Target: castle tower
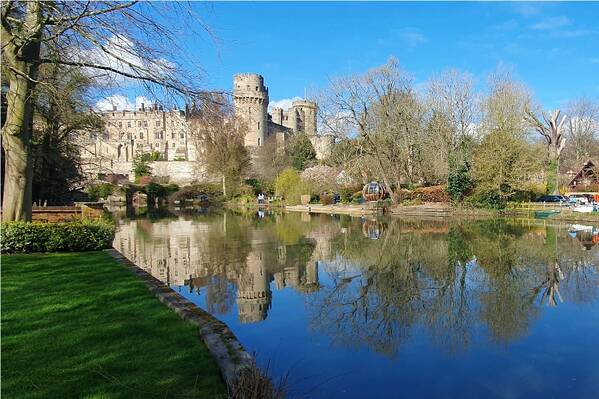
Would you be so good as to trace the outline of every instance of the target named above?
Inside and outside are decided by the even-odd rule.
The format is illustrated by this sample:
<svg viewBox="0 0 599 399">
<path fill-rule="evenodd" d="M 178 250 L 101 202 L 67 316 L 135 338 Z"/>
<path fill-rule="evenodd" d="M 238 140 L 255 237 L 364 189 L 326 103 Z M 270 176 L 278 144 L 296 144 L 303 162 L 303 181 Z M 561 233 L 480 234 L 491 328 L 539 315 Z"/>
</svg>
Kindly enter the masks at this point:
<svg viewBox="0 0 599 399">
<path fill-rule="evenodd" d="M 263 77 L 257 74 L 245 73 L 235 75 L 233 83 L 233 96 L 236 116 L 240 118 L 246 122 L 248 130 L 245 139 L 245 146 L 261 146 L 264 144 L 268 130 L 268 112 L 267 110 L 269 101 L 268 90 L 264 85 Z"/>
<path fill-rule="evenodd" d="M 252 323 L 261 321 L 266 318 L 268 309 L 270 308 L 272 294 L 270 290 L 268 273 L 267 273 L 262 251 L 257 250 L 249 253 L 247 259 L 247 269 L 239 278 L 237 296 L 238 316 L 240 323 Z"/>
<path fill-rule="evenodd" d="M 317 130 L 317 104 L 314 102 L 306 100 L 301 100 L 292 102 L 292 108 L 298 116 L 299 120 L 298 126 L 296 128 L 297 131 L 302 131 L 310 136 L 315 135 Z"/>
</svg>

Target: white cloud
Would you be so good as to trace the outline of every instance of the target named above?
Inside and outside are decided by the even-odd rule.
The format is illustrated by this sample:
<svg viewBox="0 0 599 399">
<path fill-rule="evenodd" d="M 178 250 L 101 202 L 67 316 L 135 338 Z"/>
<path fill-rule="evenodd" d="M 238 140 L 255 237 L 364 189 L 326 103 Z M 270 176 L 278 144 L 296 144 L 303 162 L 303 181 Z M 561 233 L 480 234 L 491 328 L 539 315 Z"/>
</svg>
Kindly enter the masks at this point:
<svg viewBox="0 0 599 399">
<path fill-rule="evenodd" d="M 105 111 L 113 110 L 116 105 L 116 110 L 133 110 L 134 105 L 127 97 L 120 95 L 114 95 L 102 99 L 97 102 L 95 106 L 96 110 Z"/>
<path fill-rule="evenodd" d="M 568 17 L 564 16 L 560 16 L 556 17 L 550 17 L 546 18 L 541 21 L 531 25 L 531 28 L 535 30 L 555 30 L 571 25 L 572 21 Z"/>
<path fill-rule="evenodd" d="M 403 28 L 398 31 L 400 37 L 409 47 L 414 48 L 426 42 L 427 40 L 423 33 L 419 30 L 414 28 Z"/>
<path fill-rule="evenodd" d="M 120 111 L 125 110 L 135 110 L 140 108 L 142 103 L 144 104 L 147 109 L 149 107 L 155 102 L 143 96 L 139 96 L 135 98 L 135 101 L 131 101 L 128 97 L 121 95 L 112 95 L 97 101 L 95 105 L 95 109 L 102 111 L 109 111 L 115 109 L 112 107 L 116 106 L 116 109 Z"/>
<path fill-rule="evenodd" d="M 300 97 L 296 96 L 295 97 L 274 101 L 269 102 L 269 111 L 270 111 L 274 108 L 280 108 L 285 110 L 290 108 L 292 104 L 293 101 L 304 100 Z"/>
<path fill-rule="evenodd" d="M 162 58 L 151 59 L 152 54 L 146 54 L 132 41 L 126 37 L 113 35 L 107 39 L 103 46 L 104 50 L 97 47 L 71 55 L 71 57 L 81 62 L 91 63 L 100 66 L 110 68 L 135 77 L 146 76 L 150 76 L 158 80 L 164 77 L 171 75 L 176 65 L 169 61 Z M 134 79 L 125 77 L 117 73 L 110 71 L 101 71 L 100 69 L 87 68 L 89 75 L 97 77 L 100 72 L 114 83 L 121 85 L 134 81 Z"/>
</svg>

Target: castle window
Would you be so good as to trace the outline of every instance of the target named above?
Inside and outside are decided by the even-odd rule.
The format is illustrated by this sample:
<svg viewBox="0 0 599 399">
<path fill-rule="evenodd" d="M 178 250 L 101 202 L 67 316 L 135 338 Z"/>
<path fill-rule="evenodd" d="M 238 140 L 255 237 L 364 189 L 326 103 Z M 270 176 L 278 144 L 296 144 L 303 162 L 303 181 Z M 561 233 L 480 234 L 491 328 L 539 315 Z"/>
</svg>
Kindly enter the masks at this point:
<svg viewBox="0 0 599 399">
<path fill-rule="evenodd" d="M 156 126 L 159 127 L 160 127 L 160 122 L 158 119 L 156 122 Z"/>
<path fill-rule="evenodd" d="M 143 132 L 140 132 L 140 136 L 139 134 L 141 140 L 142 139 L 144 138 Z"/>
<path fill-rule="evenodd" d="M 148 121 L 146 120 L 143 121 L 143 126 L 146 127 L 148 126 Z"/>
<path fill-rule="evenodd" d="M 260 129 L 260 122 L 257 123 L 257 128 Z"/>
<path fill-rule="evenodd" d="M 141 127 L 142 126 L 142 122 L 140 121 L 138 121 L 138 127 Z"/>
<path fill-rule="evenodd" d="M 258 91 L 259 87 L 257 85 L 256 87 L 256 91 Z"/>
<path fill-rule="evenodd" d="M 132 134 L 131 133 L 127 133 L 127 139 L 130 140 L 132 139 Z"/>
<path fill-rule="evenodd" d="M 185 134 L 184 133 L 180 133 L 180 138 L 184 138 L 185 136 Z"/>
<path fill-rule="evenodd" d="M 160 137 L 159 136 L 159 132 L 155 132 L 155 139 L 159 139 Z"/>
<path fill-rule="evenodd" d="M 121 128 L 122 128 L 122 122 L 119 121 L 118 123 L 118 127 Z"/>
<path fill-rule="evenodd" d="M 131 121 L 126 122 L 128 123 L 128 126 L 130 129 L 131 125 Z"/>
<path fill-rule="evenodd" d="M 171 134 L 171 138 L 174 139 L 175 139 L 175 132 L 172 132 Z"/>
<path fill-rule="evenodd" d="M 160 143 L 156 143 L 156 147 L 159 148 L 160 147 Z"/>
<path fill-rule="evenodd" d="M 258 146 L 262 145 L 261 144 L 261 140 L 262 139 L 258 138 Z"/>
</svg>

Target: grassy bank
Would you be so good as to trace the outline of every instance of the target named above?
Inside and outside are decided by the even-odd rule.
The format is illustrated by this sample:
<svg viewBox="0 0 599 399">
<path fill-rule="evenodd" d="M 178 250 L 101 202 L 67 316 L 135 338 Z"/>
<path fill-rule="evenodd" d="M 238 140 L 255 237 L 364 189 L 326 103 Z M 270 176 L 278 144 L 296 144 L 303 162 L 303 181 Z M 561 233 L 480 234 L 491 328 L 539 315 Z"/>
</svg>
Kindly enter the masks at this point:
<svg viewBox="0 0 599 399">
<path fill-rule="evenodd" d="M 141 282 L 104 252 L 89 252 L 85 253 L 18 255 L 2 256 L 2 332 L 2 398 L 55 398 L 76 397 L 95 398 L 180 397 L 211 398 L 224 396 L 225 388 L 214 360 L 199 339 L 196 327 L 182 320 L 158 301 Z"/>
</svg>

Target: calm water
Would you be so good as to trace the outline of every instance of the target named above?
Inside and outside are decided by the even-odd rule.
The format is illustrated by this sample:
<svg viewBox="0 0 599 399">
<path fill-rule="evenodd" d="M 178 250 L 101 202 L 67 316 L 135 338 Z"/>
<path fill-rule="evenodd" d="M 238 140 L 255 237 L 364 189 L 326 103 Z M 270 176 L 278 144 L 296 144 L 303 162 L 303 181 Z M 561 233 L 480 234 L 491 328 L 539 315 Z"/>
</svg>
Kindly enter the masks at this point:
<svg viewBox="0 0 599 399">
<path fill-rule="evenodd" d="M 165 282 L 175 290 L 228 324 L 248 350 L 257 354 L 259 362 L 276 377 L 289 374 L 290 397 L 338 398 L 599 398 L 599 244 L 599 228 L 532 220 L 441 221 L 359 218 L 340 216 L 297 214 L 247 214 L 221 213 L 156 219 L 121 220 L 114 246 L 130 259 Z"/>
</svg>

